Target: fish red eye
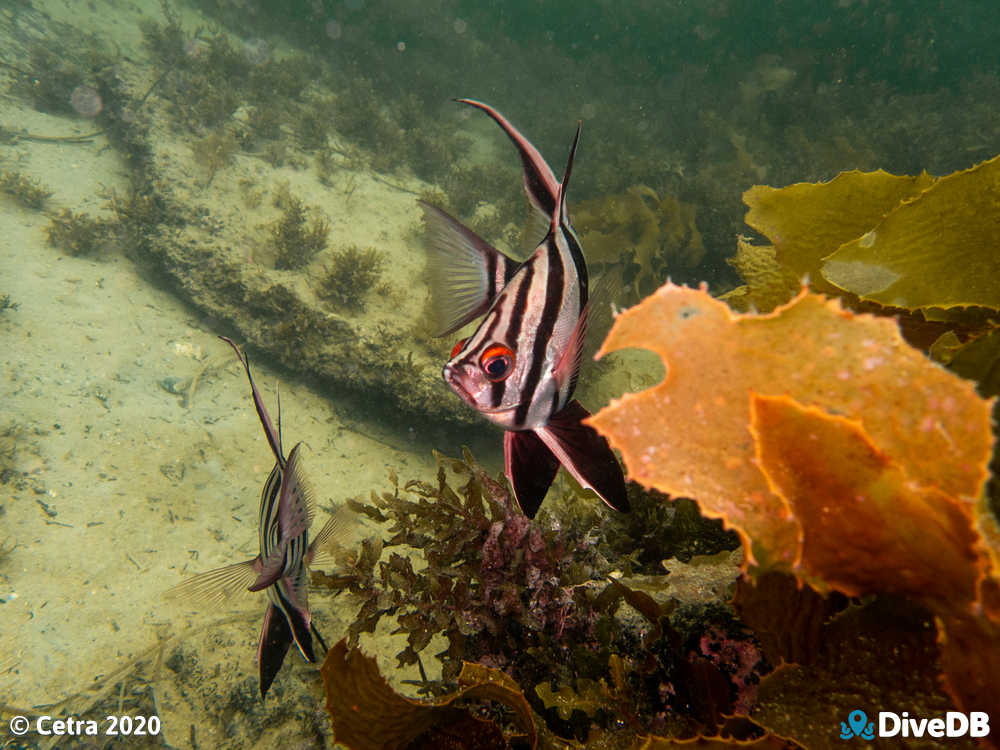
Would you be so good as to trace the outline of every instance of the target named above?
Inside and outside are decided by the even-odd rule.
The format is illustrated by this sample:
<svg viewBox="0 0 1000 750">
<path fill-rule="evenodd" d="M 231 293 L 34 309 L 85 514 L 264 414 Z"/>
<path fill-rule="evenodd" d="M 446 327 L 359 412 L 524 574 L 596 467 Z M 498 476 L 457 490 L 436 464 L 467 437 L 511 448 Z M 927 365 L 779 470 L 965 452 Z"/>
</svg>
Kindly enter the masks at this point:
<svg viewBox="0 0 1000 750">
<path fill-rule="evenodd" d="M 465 344 L 468 339 L 464 338 L 459 340 L 453 348 L 451 354 L 452 359 L 461 351 Z"/>
<path fill-rule="evenodd" d="M 513 372 L 515 361 L 515 353 L 507 347 L 502 345 L 495 345 L 486 349 L 480 360 L 480 364 L 487 378 L 493 382 L 499 382 L 505 380 Z"/>
</svg>

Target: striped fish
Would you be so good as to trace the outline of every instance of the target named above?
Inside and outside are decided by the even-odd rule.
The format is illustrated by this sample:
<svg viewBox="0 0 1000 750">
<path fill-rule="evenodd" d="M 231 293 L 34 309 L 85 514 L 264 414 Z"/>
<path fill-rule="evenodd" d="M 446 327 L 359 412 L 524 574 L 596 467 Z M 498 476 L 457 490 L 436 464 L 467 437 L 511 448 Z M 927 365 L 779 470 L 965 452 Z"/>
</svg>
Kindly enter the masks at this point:
<svg viewBox="0 0 1000 750">
<path fill-rule="evenodd" d="M 203 603 L 218 604 L 240 590 L 254 592 L 265 591 L 268 602 L 257 650 L 260 694 L 264 697 L 281 667 L 290 645 L 294 642 L 304 659 L 312 664 L 317 661 L 312 641 L 314 636 L 325 653 L 327 645 L 312 621 L 308 603 L 309 566 L 319 550 L 324 549 L 343 531 L 345 515 L 339 513 L 330 518 L 310 544 L 309 530 L 314 514 L 314 504 L 309 485 L 304 477 L 299 442 L 294 446 L 286 458 L 281 444 L 280 409 L 277 430 L 272 422 L 255 385 L 247 360 L 231 338 L 219 337 L 232 347 L 244 368 L 250 384 L 253 402 L 276 462 L 261 493 L 259 516 L 259 553 L 256 558 L 197 575 L 170 590 L 170 596 L 189 598 Z"/>
<path fill-rule="evenodd" d="M 435 289 L 441 328 L 437 335 L 449 335 L 483 315 L 481 323 L 472 335 L 456 344 L 442 376 L 458 396 L 504 430 L 505 471 L 521 510 L 529 517 L 534 517 L 561 464 L 584 487 L 593 489 L 607 505 L 622 512 L 629 509 L 621 467 L 605 439 L 581 421 L 590 414 L 572 396 L 578 376 L 588 316 L 588 271 L 581 247 L 567 216 L 566 193 L 581 130 L 578 126 L 561 184 L 538 151 L 517 129 L 492 107 L 474 100 L 459 99 L 491 116 L 517 148 L 523 165 L 523 184 L 530 201 L 548 222 L 548 232 L 531 256 L 522 264 L 506 256 L 448 214 L 428 204 L 423 204 L 430 245 L 429 273 Z"/>
</svg>

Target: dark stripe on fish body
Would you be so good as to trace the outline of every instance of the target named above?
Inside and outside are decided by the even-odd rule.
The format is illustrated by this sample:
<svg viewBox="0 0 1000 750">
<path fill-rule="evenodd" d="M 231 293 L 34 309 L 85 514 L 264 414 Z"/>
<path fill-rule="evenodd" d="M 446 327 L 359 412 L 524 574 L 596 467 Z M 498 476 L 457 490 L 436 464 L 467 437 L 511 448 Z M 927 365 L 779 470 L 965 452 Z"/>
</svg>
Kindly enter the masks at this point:
<svg viewBox="0 0 1000 750">
<path fill-rule="evenodd" d="M 588 300 L 588 291 L 589 283 L 588 270 L 586 262 L 582 252 L 582 248 L 572 228 L 564 222 L 563 227 L 563 236 L 566 240 L 569 251 L 575 265 L 579 279 L 580 299 L 580 311 L 581 313 Z"/>
<path fill-rule="evenodd" d="M 506 343 L 512 350 L 517 351 L 517 345 L 523 323 L 524 314 L 528 304 L 528 295 L 531 290 L 534 274 L 534 264 L 526 266 L 524 275 L 511 308 L 509 320 L 505 334 Z"/>
<path fill-rule="evenodd" d="M 518 341 L 523 323 L 524 314 L 527 308 L 529 296 L 534 278 L 534 265 L 528 265 L 525 269 L 515 296 L 511 304 L 506 329 L 503 334 L 504 343 L 514 352 L 519 351 Z M 493 384 L 491 391 L 491 401 L 493 408 L 498 408 L 501 404 L 507 388 L 507 379 Z"/>
<path fill-rule="evenodd" d="M 279 533 L 278 524 L 278 503 L 284 473 L 276 463 L 262 489 L 259 517 L 259 539 L 262 559 L 266 559 L 271 550 L 277 546 Z"/>
<path fill-rule="evenodd" d="M 487 264 L 486 271 L 489 288 L 489 298 L 494 298 L 499 291 L 497 277 L 497 260 L 499 256 L 496 254 L 488 253 L 485 255 Z"/>
<path fill-rule="evenodd" d="M 530 367 L 524 383 L 524 389 L 521 395 L 522 399 L 517 408 L 514 422 L 522 427 L 525 423 L 539 382 L 541 378 L 546 349 L 550 343 L 565 291 L 565 271 L 560 253 L 553 238 L 547 239 L 547 268 L 544 305 L 532 347 Z"/>
</svg>

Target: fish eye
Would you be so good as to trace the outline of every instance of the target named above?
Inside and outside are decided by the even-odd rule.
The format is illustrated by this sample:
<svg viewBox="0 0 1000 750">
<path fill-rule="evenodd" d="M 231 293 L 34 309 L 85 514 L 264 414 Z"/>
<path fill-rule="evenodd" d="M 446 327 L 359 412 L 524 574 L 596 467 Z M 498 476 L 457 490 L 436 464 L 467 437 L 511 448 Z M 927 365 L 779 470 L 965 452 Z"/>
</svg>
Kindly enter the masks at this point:
<svg viewBox="0 0 1000 750">
<path fill-rule="evenodd" d="M 499 382 L 505 380 L 513 372 L 515 361 L 515 353 L 509 348 L 502 345 L 495 345 L 486 349 L 480 359 L 480 365 L 487 378 L 492 382 Z"/>
<path fill-rule="evenodd" d="M 451 354 L 450 358 L 453 359 L 461 351 L 465 344 L 468 338 L 463 338 L 458 341 L 453 348 Z"/>
</svg>

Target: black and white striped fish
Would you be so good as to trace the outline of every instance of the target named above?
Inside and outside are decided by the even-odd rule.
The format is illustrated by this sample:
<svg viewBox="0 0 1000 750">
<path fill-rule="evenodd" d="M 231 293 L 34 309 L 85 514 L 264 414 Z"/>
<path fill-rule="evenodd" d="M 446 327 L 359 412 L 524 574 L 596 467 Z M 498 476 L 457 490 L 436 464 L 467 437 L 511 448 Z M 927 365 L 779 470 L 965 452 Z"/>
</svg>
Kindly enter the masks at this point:
<svg viewBox="0 0 1000 750">
<path fill-rule="evenodd" d="M 523 166 L 523 184 L 530 200 L 549 222 L 548 233 L 528 259 L 521 264 L 500 252 L 442 210 L 423 203 L 430 241 L 430 276 L 437 295 L 442 328 L 437 335 L 449 335 L 483 315 L 476 332 L 456 345 L 442 373 L 447 384 L 468 404 L 504 429 L 505 470 L 519 505 L 526 516 L 534 517 L 561 464 L 581 485 L 594 490 L 610 507 L 624 512 L 629 509 L 622 469 L 605 439 L 580 420 L 590 415 L 572 396 L 578 375 L 588 316 L 588 271 L 581 247 L 567 216 L 566 191 L 581 130 L 577 128 L 562 184 L 558 181 L 538 150 L 494 108 L 475 100 L 459 99 L 487 114 L 503 129 L 518 150 Z"/>
<path fill-rule="evenodd" d="M 230 338 L 219 337 L 232 347 L 244 368 L 250 384 L 254 405 L 276 462 L 262 489 L 259 512 L 259 553 L 256 558 L 197 575 L 172 589 L 169 595 L 217 605 L 237 591 L 266 592 L 268 603 L 257 649 L 260 694 L 264 697 L 281 667 L 290 645 L 294 642 L 305 660 L 312 663 L 317 661 L 313 646 L 313 636 L 325 652 L 328 648 L 312 621 L 308 603 L 309 567 L 318 550 L 325 548 L 343 529 L 345 516 L 339 513 L 330 518 L 310 544 L 309 531 L 315 508 L 310 489 L 302 470 L 301 443 L 295 445 L 286 458 L 282 449 L 280 426 L 280 404 L 277 430 L 272 422 L 256 387 L 246 358 Z"/>
</svg>

